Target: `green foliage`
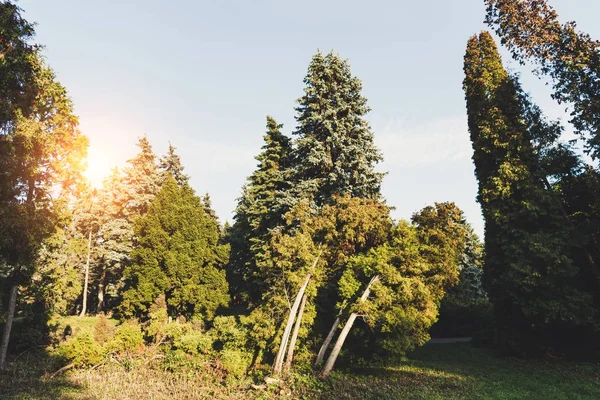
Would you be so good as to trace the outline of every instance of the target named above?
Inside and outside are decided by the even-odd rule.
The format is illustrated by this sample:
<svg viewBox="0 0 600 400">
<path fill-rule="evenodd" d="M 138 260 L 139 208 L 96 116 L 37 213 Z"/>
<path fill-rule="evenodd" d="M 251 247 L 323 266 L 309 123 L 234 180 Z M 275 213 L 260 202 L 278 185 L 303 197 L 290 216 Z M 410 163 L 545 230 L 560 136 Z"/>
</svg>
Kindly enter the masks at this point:
<svg viewBox="0 0 600 400">
<path fill-rule="evenodd" d="M 219 357 L 221 363 L 224 370 L 228 373 L 228 377 L 236 378 L 238 379 L 244 377 L 251 363 L 251 359 L 247 353 L 243 351 L 235 349 L 230 348 L 226 348 L 221 351 Z"/>
<path fill-rule="evenodd" d="M 131 321 L 127 321 L 116 328 L 114 335 L 107 344 L 107 348 L 111 351 L 123 354 L 131 355 L 143 350 L 144 344 L 144 340 L 141 328 L 138 323 Z"/>
<path fill-rule="evenodd" d="M 183 172 L 184 168 L 181 162 L 180 158 L 175 152 L 175 147 L 169 144 L 168 153 L 160 159 L 159 165 L 164 180 L 166 180 L 170 177 L 173 177 L 179 186 L 181 187 L 189 183 L 189 176 Z"/>
<path fill-rule="evenodd" d="M 231 244 L 231 260 L 228 267 L 228 279 L 234 299 L 239 303 L 245 303 L 256 304 L 260 299 L 261 292 L 265 289 L 265 283 L 260 278 L 257 264 L 263 262 L 266 256 L 267 248 L 271 239 L 271 231 L 282 224 L 282 207 L 281 202 L 282 192 L 290 187 L 283 170 L 288 169 L 291 150 L 291 140 L 281 133 L 282 125 L 278 124 L 272 117 L 267 116 L 267 131 L 264 137 L 263 151 L 255 158 L 259 163 L 257 168 L 249 178 L 242 195 L 238 200 L 234 218 L 235 222 L 229 233 L 229 240 Z"/>
<path fill-rule="evenodd" d="M 435 337 L 458 337 L 471 336 L 477 332 L 489 327 L 491 320 L 491 305 L 483 286 L 483 264 L 484 258 L 483 245 L 473 231 L 471 226 L 467 225 L 467 237 L 466 246 L 460 261 L 460 274 L 458 284 L 448 290 L 440 306 L 439 319 L 431 330 L 431 335 Z"/>
<path fill-rule="evenodd" d="M 76 235 L 71 215 L 65 213 L 64 220 L 58 225 L 55 233 L 43 242 L 37 258 L 38 268 L 33 277 L 32 289 L 37 292 L 44 300 L 46 307 L 50 312 L 65 315 L 71 308 L 73 303 L 82 294 L 82 287 L 81 268 L 86 241 Z"/>
<path fill-rule="evenodd" d="M 190 355 L 195 356 L 201 355 L 209 357 L 213 352 L 213 346 L 214 338 L 212 335 L 199 331 L 189 331 L 189 332 L 181 336 L 174 340 L 173 345 L 175 349 L 179 349 Z"/>
<path fill-rule="evenodd" d="M 189 186 L 179 187 L 173 178 L 168 178 L 154 200 L 149 206 L 148 213 L 135 222 L 135 232 L 138 239 L 138 247 L 132 252 L 133 264 L 125 269 L 125 274 L 128 287 L 123 295 L 121 309 L 125 315 L 134 315 L 147 317 L 150 306 L 159 295 L 165 294 L 170 314 L 177 316 L 203 315 L 207 320 L 212 320 L 218 308 L 228 305 L 228 287 L 224 271 L 218 268 L 228 260 L 223 259 L 227 246 L 219 244 L 219 231 L 216 221 L 205 213 L 201 202 Z"/>
<path fill-rule="evenodd" d="M 3 222 L 0 228 L 0 256 L 11 269 L 1 273 L 17 283 L 21 282 L 28 283 L 35 270 L 34 263 L 43 241 L 53 234 L 59 208 L 55 208 L 55 192 L 58 187 L 61 195 L 67 195 L 81 175 L 83 158 L 86 153 L 88 139 L 80 133 L 77 127 L 78 120 L 73 114 L 73 105 L 65 90 L 56 79 L 53 71 L 46 66 L 40 56 L 32 57 L 36 91 L 30 110 L 16 110 L 14 119 L 10 125 L 10 129 L 1 136 L 1 166 L 2 174 L 0 186 L 0 218 Z"/>
<path fill-rule="evenodd" d="M 378 199 L 380 195 L 380 187 L 383 174 L 374 171 L 375 164 L 381 161 L 382 157 L 373 140 L 373 135 L 365 118 L 370 109 L 365 98 L 361 95 L 362 82 L 351 74 L 349 62 L 332 52 L 325 55 L 319 52 L 313 56 L 304 80 L 305 86 L 304 95 L 297 100 L 296 117 L 298 125 L 294 133 L 297 137 L 293 153 L 293 164 L 287 173 L 292 183 L 291 189 L 285 200 L 289 205 L 303 198 L 312 198 L 318 206 L 329 203 L 334 195 Z"/>
<path fill-rule="evenodd" d="M 479 184 L 478 200 L 482 207 L 486 230 L 485 249 L 484 283 L 494 307 L 495 318 L 499 331 L 499 344 L 506 350 L 522 352 L 540 350 L 541 338 L 548 336 L 548 331 L 563 324 L 586 326 L 593 325 L 597 314 L 590 294 L 582 284 L 581 267 L 571 259 L 573 229 L 561 206 L 561 201 L 548 188 L 546 177 L 535 147 L 541 139 L 551 143 L 556 137 L 556 127 L 542 119 L 539 111 L 523 93 L 516 79 L 506 72 L 490 33 L 484 32 L 469 40 L 465 57 L 465 78 L 464 83 L 476 174 Z"/>
<path fill-rule="evenodd" d="M 560 103 L 570 104 L 572 108 L 570 121 L 586 143 L 586 149 L 593 158 L 600 159 L 600 88 L 598 84 L 600 77 L 600 42 L 591 38 L 588 34 L 577 31 L 576 22 L 561 23 L 555 10 L 544 0 L 486 0 L 487 10 L 486 22 L 493 28 L 515 59 L 521 62 L 532 61 L 536 66 L 538 75 L 549 77 L 553 84 L 553 98 Z"/>
<path fill-rule="evenodd" d="M 37 47 L 30 42 L 35 33 L 34 25 L 25 20 L 21 15 L 22 11 L 17 5 L 9 1 L 1 1 L 0 6 L 0 25 L 2 29 L 0 33 L 0 54 L 2 54 L 2 61 L 0 65 L 0 130 L 10 129 L 9 124 L 14 119 L 16 110 L 21 109 L 24 114 L 29 114 L 32 101 L 35 96 L 36 87 L 34 79 L 36 66 L 33 61 Z M 0 171 L 5 171 L 1 167 Z"/>
<path fill-rule="evenodd" d="M 360 340 L 352 341 L 348 347 L 360 354 L 368 354 L 372 356 L 382 351 L 388 354 L 404 355 L 408 351 L 429 341 L 429 329 L 437 319 L 439 304 L 446 290 L 456 282 L 459 271 L 459 260 L 465 246 L 467 232 L 461 210 L 452 203 L 436 203 L 434 207 L 427 207 L 413 216 L 413 226 L 402 220 L 394 229 L 389 242 L 350 258 L 348 266 L 340 280 L 339 293 L 342 303 L 351 303 L 351 311 L 361 314 L 366 325 L 360 325 L 352 334 Z M 372 295 L 367 301 L 357 301 L 365 289 L 369 281 L 373 282 L 370 288 Z"/>
<path fill-rule="evenodd" d="M 101 363 L 104 359 L 106 352 L 102 346 L 96 341 L 94 339 L 90 333 L 85 332 L 69 339 L 65 343 L 60 345 L 57 350 L 58 354 L 78 367 L 87 366 L 92 366 Z"/>
<path fill-rule="evenodd" d="M 236 317 L 230 316 L 219 316 L 214 319 L 211 333 L 215 336 L 217 341 L 223 349 L 242 349 L 246 347 L 248 340 L 248 333 L 244 326 L 236 321 Z"/>
</svg>

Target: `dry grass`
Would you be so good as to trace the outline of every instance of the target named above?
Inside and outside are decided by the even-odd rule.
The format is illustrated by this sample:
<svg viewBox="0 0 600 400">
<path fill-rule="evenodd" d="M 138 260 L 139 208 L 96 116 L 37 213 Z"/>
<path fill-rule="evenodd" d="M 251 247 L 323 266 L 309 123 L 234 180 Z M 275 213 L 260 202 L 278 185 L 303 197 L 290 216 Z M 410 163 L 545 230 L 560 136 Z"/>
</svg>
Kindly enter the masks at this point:
<svg viewBox="0 0 600 400">
<path fill-rule="evenodd" d="M 600 399 L 600 364 L 567 362 L 544 360 L 521 360 L 494 357 L 489 351 L 460 343 L 426 346 L 412 355 L 411 360 L 391 366 L 374 367 L 335 372 L 326 383 L 308 375 L 297 375 L 280 387 L 272 386 L 265 390 L 251 388 L 254 383 L 250 378 L 240 381 L 228 381 L 214 371 L 165 372 L 158 363 L 153 367 L 141 365 L 132 366 L 130 371 L 119 365 L 105 365 L 89 371 L 83 370 L 72 371 L 61 377 L 49 378 L 49 371 L 55 371 L 59 365 L 46 355 L 30 353 L 13 362 L 8 373 L 0 377 L 0 399 L 124 400 L 131 399 L 276 399 L 286 398 L 319 399 L 471 399 L 478 398 L 501 399 Z"/>
</svg>

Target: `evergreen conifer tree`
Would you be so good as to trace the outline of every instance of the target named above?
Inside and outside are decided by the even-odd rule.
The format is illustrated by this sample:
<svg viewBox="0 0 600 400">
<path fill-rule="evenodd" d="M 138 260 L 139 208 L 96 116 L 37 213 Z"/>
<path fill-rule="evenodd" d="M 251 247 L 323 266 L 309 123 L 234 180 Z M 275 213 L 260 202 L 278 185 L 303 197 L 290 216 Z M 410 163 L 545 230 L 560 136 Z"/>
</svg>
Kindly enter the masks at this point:
<svg viewBox="0 0 600 400">
<path fill-rule="evenodd" d="M 160 189 L 161 178 L 157 163 L 156 156 L 148 139 L 144 136 L 138 140 L 139 153 L 132 159 L 128 161 L 129 166 L 124 169 L 124 186 L 127 191 L 127 202 L 125 208 L 131 221 L 146 213 L 148 206 Z"/>
<path fill-rule="evenodd" d="M 229 301 L 228 286 L 222 266 L 228 261 L 222 258 L 227 251 L 219 243 L 219 234 L 218 227 L 214 220 L 205 213 L 201 200 L 188 185 L 179 187 L 174 178 L 169 177 L 156 197 L 149 205 L 148 212 L 133 224 L 138 243 L 132 254 L 133 264 L 125 269 L 127 288 L 124 293 L 121 309 L 125 316 L 146 316 L 150 307 L 158 296 L 165 294 L 170 314 L 174 316 L 182 315 L 188 317 L 199 314 L 209 321 L 213 318 L 218 308 L 227 306 Z"/>
<path fill-rule="evenodd" d="M 304 94 L 298 101 L 296 121 L 298 125 L 294 132 L 296 136 L 293 163 L 288 172 L 288 176 L 293 184 L 285 200 L 289 204 L 303 197 L 311 198 L 317 206 L 329 203 L 335 195 L 379 199 L 381 182 L 383 174 L 374 171 L 375 165 L 382 160 L 382 155 L 374 144 L 373 135 L 365 117 L 370 110 L 366 99 L 361 95 L 362 82 L 351 74 L 349 62 L 332 52 L 324 55 L 320 52 L 313 56 L 304 81 L 305 85 Z"/>
<path fill-rule="evenodd" d="M 544 174 L 533 144 L 534 137 L 527 107 L 517 80 L 506 73 L 491 34 L 484 32 L 469 40 L 465 57 L 465 74 L 464 87 L 466 95 L 469 128 L 474 151 L 473 159 L 479 185 L 478 200 L 481 205 L 485 221 L 485 253 L 484 282 L 494 307 L 500 343 L 505 349 L 522 352 L 540 349 L 540 343 L 536 343 L 552 326 L 564 323 L 589 324 L 595 318 L 590 295 L 579 289 L 579 267 L 569 258 L 571 230 L 560 213 L 560 205 L 544 185 Z"/>
<path fill-rule="evenodd" d="M 189 176 L 183 172 L 184 168 L 182 164 L 179 156 L 175 152 L 176 148 L 169 143 L 168 151 L 166 155 L 160 158 L 159 163 L 159 167 L 161 170 L 164 180 L 168 179 L 168 176 L 172 176 L 180 186 L 189 183 Z"/>
<path fill-rule="evenodd" d="M 280 200 L 283 192 L 288 189 L 289 185 L 284 175 L 284 171 L 288 166 L 291 149 L 291 140 L 281 132 L 282 126 L 275 121 L 271 116 L 267 116 L 267 128 L 261 153 L 255 158 L 259 163 L 257 168 L 249 178 L 242 195 L 239 199 L 234 218 L 235 222 L 231 229 L 230 236 L 231 248 L 231 260 L 229 273 L 233 286 L 233 294 L 239 296 L 242 302 L 254 303 L 260 299 L 262 287 L 265 283 L 259 276 L 256 264 L 264 261 L 264 255 L 270 240 L 271 231 L 283 224 L 283 218 Z"/>
</svg>

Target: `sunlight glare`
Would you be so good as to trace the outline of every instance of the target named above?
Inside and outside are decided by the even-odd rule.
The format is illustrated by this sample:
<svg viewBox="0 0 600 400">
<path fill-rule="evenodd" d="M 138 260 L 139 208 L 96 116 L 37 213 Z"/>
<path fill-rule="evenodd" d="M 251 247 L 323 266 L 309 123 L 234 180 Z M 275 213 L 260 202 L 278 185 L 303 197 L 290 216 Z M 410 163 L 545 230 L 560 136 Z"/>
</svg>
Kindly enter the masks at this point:
<svg viewBox="0 0 600 400">
<path fill-rule="evenodd" d="M 111 159 L 103 154 L 96 152 L 89 148 L 88 152 L 87 163 L 87 167 L 83 174 L 87 179 L 92 187 L 97 189 L 101 188 L 104 180 L 106 178 L 111 174 L 111 170 L 114 166 Z"/>
</svg>

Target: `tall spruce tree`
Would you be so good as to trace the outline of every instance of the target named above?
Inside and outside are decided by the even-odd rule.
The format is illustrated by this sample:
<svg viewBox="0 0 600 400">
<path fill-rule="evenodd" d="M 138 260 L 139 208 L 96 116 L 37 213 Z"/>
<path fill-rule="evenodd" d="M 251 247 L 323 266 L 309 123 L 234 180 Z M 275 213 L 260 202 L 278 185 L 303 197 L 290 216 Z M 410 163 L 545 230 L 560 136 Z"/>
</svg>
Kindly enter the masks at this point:
<svg viewBox="0 0 600 400">
<path fill-rule="evenodd" d="M 485 222 L 485 253 L 484 282 L 494 308 L 499 343 L 506 350 L 522 352 L 540 350 L 553 327 L 565 324 L 591 324 L 595 317 L 590 295 L 580 289 L 580 268 L 570 258 L 571 248 L 570 239 L 572 231 L 561 214 L 560 204 L 544 185 L 545 177 L 535 150 L 532 126 L 524 97 L 516 78 L 510 76 L 504 68 L 493 39 L 487 31 L 468 40 L 464 69 L 465 73 L 464 86 L 466 97 L 469 127 L 474 153 L 475 172 L 479 183 L 478 200 L 481 205 Z"/>
<path fill-rule="evenodd" d="M 238 202 L 234 218 L 235 222 L 230 231 L 231 253 L 231 261 L 229 269 L 229 277 L 234 295 L 240 298 L 241 302 L 256 303 L 261 297 L 261 292 L 265 283 L 258 274 L 257 263 L 263 262 L 266 248 L 269 244 L 271 231 L 283 223 L 283 218 L 281 204 L 281 194 L 290 188 L 283 171 L 289 166 L 289 159 L 291 151 L 291 140 L 281 132 L 283 126 L 277 123 L 273 117 L 267 116 L 266 132 L 261 153 L 255 158 L 259 162 L 257 168 L 248 179 L 248 181 Z"/>
<path fill-rule="evenodd" d="M 293 184 L 285 200 L 288 204 L 304 197 L 311 198 L 317 206 L 327 204 L 336 195 L 364 198 L 379 198 L 381 181 L 384 174 L 375 172 L 375 165 L 382 160 L 382 156 L 374 143 L 373 134 L 365 117 L 370 110 L 367 104 L 367 99 L 361 95 L 362 82 L 351 74 L 349 62 L 333 52 L 324 55 L 320 52 L 313 56 L 304 81 L 305 85 L 304 94 L 298 101 L 296 118 L 298 125 L 294 133 L 296 137 L 292 166 L 288 172 L 289 178 Z"/>
</svg>

